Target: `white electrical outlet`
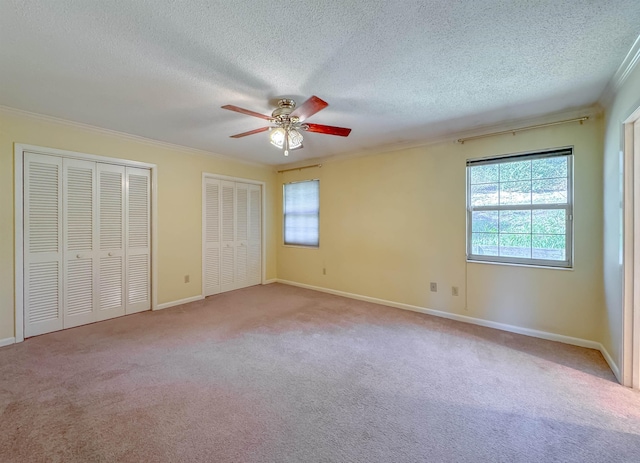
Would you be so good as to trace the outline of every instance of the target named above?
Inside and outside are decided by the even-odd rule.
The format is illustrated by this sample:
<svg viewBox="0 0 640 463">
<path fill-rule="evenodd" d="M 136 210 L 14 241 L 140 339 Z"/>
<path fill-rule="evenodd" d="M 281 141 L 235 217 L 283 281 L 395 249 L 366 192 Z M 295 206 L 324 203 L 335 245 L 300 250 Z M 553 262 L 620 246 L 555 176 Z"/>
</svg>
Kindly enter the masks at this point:
<svg viewBox="0 0 640 463">
<path fill-rule="evenodd" d="M 433 292 L 437 292 L 437 283 L 435 282 L 431 282 L 430 285 L 430 291 Z"/>
</svg>

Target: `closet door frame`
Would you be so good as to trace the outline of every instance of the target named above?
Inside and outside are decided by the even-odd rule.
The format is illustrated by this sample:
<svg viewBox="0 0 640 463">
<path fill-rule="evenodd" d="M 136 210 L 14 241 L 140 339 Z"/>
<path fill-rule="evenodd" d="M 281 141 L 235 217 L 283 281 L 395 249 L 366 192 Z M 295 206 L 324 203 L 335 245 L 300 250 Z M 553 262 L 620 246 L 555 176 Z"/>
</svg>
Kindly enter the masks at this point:
<svg viewBox="0 0 640 463">
<path fill-rule="evenodd" d="M 201 238 L 202 246 L 202 290 L 201 294 L 205 295 L 205 263 L 206 243 L 205 239 L 206 233 L 206 224 L 205 220 L 206 214 L 206 180 L 210 179 L 235 182 L 259 186 L 261 194 L 261 261 L 261 271 L 260 284 L 264 285 L 267 284 L 266 279 L 266 230 L 265 221 L 266 199 L 265 189 L 266 183 L 260 181 L 205 172 L 202 176 L 202 234 Z"/>
<path fill-rule="evenodd" d="M 14 239 L 15 245 L 14 249 L 15 263 L 14 283 L 15 295 L 15 343 L 24 341 L 24 221 L 24 157 L 26 152 L 31 153 L 55 156 L 65 158 L 83 160 L 138 168 L 149 169 L 151 174 L 151 218 L 150 222 L 151 236 L 151 310 L 157 310 L 157 179 L 157 165 L 153 164 L 116 158 L 31 145 L 15 143 L 14 148 L 14 218 L 15 228 Z"/>
</svg>

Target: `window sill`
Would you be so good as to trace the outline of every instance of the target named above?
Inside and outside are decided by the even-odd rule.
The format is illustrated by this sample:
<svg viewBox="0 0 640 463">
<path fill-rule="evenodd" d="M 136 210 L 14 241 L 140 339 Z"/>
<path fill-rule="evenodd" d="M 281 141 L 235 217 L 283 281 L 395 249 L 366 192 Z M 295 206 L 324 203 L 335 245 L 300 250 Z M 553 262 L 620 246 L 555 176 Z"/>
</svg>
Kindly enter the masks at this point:
<svg viewBox="0 0 640 463">
<path fill-rule="evenodd" d="M 484 264 L 504 266 L 513 266 L 517 267 L 530 268 L 551 270 L 574 271 L 574 267 L 563 267 L 551 266 L 527 264 L 518 263 L 502 262 L 486 261 L 480 260 L 466 259 L 466 263 L 479 264 Z"/>
<path fill-rule="evenodd" d="M 319 248 L 319 246 L 315 246 L 295 245 L 283 244 L 280 246 L 287 248 L 307 249 L 314 250 L 318 250 Z"/>
</svg>

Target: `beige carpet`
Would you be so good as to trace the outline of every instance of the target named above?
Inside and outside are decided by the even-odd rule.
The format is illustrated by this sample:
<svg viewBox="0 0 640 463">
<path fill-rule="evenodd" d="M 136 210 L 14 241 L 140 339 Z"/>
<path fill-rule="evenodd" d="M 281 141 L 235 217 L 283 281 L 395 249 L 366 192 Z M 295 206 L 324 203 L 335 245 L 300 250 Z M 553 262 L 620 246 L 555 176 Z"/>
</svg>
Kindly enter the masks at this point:
<svg viewBox="0 0 640 463">
<path fill-rule="evenodd" d="M 37 337 L 0 350 L 0 462 L 10 462 L 556 462 L 640 462 L 640 395 L 617 384 L 599 352 L 512 334 L 277 284 L 222 294 L 200 302 L 153 313 L 149 312 Z"/>
</svg>

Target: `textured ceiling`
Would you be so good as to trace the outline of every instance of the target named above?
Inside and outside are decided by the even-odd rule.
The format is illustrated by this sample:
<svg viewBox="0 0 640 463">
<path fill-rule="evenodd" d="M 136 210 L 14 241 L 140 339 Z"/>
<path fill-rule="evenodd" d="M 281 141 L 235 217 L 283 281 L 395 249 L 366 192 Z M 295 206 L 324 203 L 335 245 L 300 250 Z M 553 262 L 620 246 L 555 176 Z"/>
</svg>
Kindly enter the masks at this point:
<svg viewBox="0 0 640 463">
<path fill-rule="evenodd" d="M 25 110 L 262 163 L 275 164 L 370 149 L 378 146 L 419 141 L 466 129 L 588 105 L 596 101 L 640 33 L 640 2 L 636 0 L 414 0 L 235 1 L 193 0 L 186 2 L 170 0 L 0 0 L 0 104 Z M 278 97 L 292 97 L 300 102 L 315 94 L 331 105 L 308 121 L 353 128 L 348 138 L 312 133 L 305 134 L 304 149 L 293 151 L 288 159 L 268 142 L 267 132 L 235 140 L 228 136 L 263 126 L 266 121 L 219 109 L 229 103 L 269 115 Z"/>
</svg>

